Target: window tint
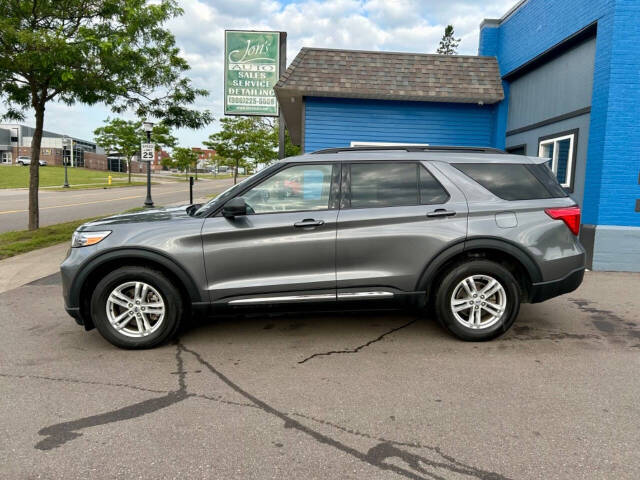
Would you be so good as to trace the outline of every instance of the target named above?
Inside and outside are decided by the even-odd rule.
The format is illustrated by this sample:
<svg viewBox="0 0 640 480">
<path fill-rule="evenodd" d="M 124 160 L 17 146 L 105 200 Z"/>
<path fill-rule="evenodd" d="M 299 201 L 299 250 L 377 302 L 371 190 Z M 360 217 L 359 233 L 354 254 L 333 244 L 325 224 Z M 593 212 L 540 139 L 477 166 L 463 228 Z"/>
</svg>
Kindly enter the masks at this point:
<svg viewBox="0 0 640 480">
<path fill-rule="evenodd" d="M 547 162 L 542 164 L 537 164 L 527 165 L 527 169 L 544 185 L 551 195 L 552 197 L 557 198 L 568 196 L 565 190 L 559 183 L 548 164 Z"/>
<path fill-rule="evenodd" d="M 421 166 L 419 167 L 420 183 L 420 203 L 424 205 L 431 204 L 440 204 L 444 203 L 449 199 L 449 195 L 431 173 Z"/>
<path fill-rule="evenodd" d="M 351 208 L 360 208 L 385 207 L 408 205 L 417 205 L 419 199 L 418 194 L 417 167 L 415 163 L 390 163 L 355 163 L 351 165 Z"/>
<path fill-rule="evenodd" d="M 320 210 L 328 209 L 332 172 L 332 165 L 301 165 L 288 168 L 275 174 L 253 188 L 243 195 L 248 208 L 248 212 L 258 214 L 291 211 Z"/>
<path fill-rule="evenodd" d="M 542 181 L 537 177 L 544 174 L 535 175 L 530 166 L 534 171 L 537 166 L 520 164 L 473 163 L 475 164 L 455 164 L 454 166 L 500 198 L 508 200 L 522 200 L 561 197 L 567 196 L 563 191 L 560 195 L 557 189 L 546 186 L 550 182 L 554 182 L 559 187 L 556 180 L 552 177 L 547 177 L 547 181 Z"/>
</svg>

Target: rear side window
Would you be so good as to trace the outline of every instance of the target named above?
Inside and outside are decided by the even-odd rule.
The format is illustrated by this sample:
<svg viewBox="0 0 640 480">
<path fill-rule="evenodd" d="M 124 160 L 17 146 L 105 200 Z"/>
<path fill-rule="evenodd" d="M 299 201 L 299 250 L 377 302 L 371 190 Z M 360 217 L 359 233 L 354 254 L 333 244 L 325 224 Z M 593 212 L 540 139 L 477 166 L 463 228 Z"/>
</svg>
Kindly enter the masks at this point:
<svg viewBox="0 0 640 480">
<path fill-rule="evenodd" d="M 419 201 L 418 193 L 417 168 L 415 163 L 401 163 L 355 163 L 351 165 L 351 208 L 368 208 L 410 205 L 417 205 Z"/>
<path fill-rule="evenodd" d="M 566 197 L 567 195 L 554 178 L 543 171 L 544 165 L 536 165 L 493 163 L 470 163 L 468 164 L 455 164 L 454 166 L 498 197 L 507 200 L 525 200 Z"/>
</svg>

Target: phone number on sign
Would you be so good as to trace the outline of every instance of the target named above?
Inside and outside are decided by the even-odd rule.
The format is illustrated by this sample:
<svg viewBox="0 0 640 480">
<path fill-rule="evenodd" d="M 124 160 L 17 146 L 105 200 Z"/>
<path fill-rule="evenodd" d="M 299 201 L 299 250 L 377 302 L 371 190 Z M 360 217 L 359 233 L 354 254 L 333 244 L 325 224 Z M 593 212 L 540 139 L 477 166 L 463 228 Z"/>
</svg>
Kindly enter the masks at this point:
<svg viewBox="0 0 640 480">
<path fill-rule="evenodd" d="M 227 99 L 227 105 L 245 105 L 249 106 L 253 105 L 276 106 L 276 101 L 275 97 L 255 97 L 233 96 L 229 96 Z"/>
</svg>

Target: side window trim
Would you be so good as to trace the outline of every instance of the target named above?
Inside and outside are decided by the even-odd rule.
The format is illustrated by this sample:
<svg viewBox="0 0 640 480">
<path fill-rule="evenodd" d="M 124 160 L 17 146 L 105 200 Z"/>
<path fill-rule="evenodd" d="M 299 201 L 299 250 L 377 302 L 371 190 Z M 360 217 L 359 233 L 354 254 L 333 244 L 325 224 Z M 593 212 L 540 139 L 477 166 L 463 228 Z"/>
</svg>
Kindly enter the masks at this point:
<svg viewBox="0 0 640 480">
<path fill-rule="evenodd" d="M 419 205 L 443 205 L 447 203 L 451 200 L 451 195 L 450 193 L 433 173 L 431 169 L 421 161 L 417 162 L 418 168 L 418 185 Z M 446 199 L 442 202 L 438 204 L 422 204 L 422 193 L 420 173 L 420 168 L 426 171 L 440 187 L 446 195 Z"/>
</svg>

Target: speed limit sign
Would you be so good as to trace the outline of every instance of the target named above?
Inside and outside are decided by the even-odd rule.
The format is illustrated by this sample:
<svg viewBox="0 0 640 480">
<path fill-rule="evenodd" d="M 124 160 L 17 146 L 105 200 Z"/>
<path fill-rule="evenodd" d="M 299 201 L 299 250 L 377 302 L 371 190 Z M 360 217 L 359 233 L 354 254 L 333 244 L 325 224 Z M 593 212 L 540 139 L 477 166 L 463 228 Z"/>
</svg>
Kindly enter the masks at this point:
<svg viewBox="0 0 640 480">
<path fill-rule="evenodd" d="M 150 162 L 154 160 L 154 155 L 155 145 L 152 143 L 142 143 L 141 146 L 141 160 L 146 162 Z"/>
</svg>

